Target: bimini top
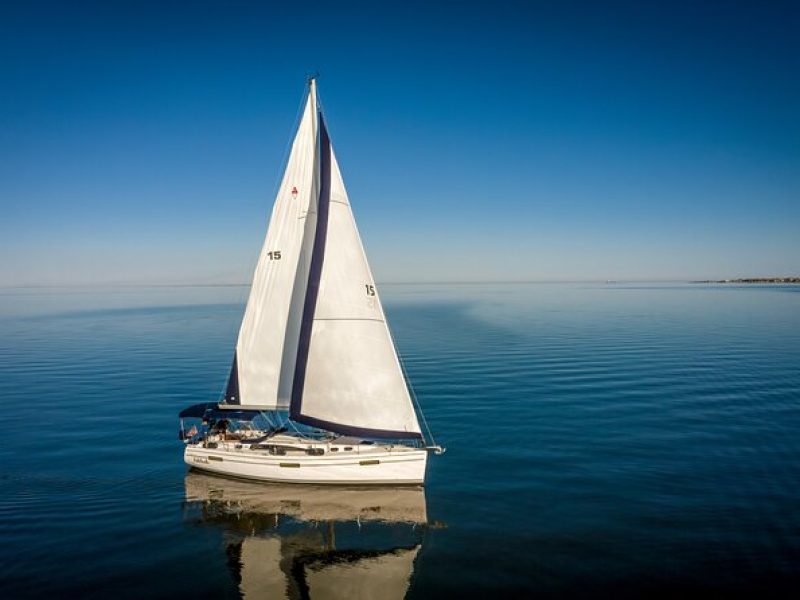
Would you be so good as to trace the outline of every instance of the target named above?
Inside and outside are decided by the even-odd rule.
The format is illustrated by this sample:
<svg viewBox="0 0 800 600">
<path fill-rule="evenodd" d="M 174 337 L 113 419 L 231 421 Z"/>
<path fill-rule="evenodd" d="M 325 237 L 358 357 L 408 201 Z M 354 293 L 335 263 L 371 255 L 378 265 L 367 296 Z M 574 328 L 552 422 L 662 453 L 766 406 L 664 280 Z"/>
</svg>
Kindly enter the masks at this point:
<svg viewBox="0 0 800 600">
<path fill-rule="evenodd" d="M 262 411 L 234 408 L 236 409 L 221 409 L 217 403 L 213 402 L 211 403 L 202 403 L 193 405 L 183 410 L 179 414 L 179 418 L 187 418 L 224 419 L 231 419 L 248 421 L 252 421 L 260 415 Z"/>
</svg>

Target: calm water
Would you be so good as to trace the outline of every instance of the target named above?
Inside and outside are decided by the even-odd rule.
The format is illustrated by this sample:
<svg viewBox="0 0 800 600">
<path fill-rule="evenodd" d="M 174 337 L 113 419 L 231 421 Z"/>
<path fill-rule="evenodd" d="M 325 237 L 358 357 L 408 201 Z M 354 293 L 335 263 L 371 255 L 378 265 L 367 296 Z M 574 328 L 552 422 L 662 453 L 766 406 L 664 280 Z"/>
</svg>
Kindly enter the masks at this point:
<svg viewBox="0 0 800 600">
<path fill-rule="evenodd" d="M 430 461 L 427 489 L 384 494 L 257 486 L 186 473 L 175 415 L 184 405 L 216 398 L 224 383 L 245 295 L 241 288 L 7 290 L 0 292 L 0 382 L 5 410 L 0 460 L 0 586 L 3 598 L 35 596 L 132 597 L 358 597 L 424 597 L 462 594 L 629 596 L 715 592 L 746 595 L 765 590 L 784 593 L 800 584 L 800 286 L 535 285 L 383 286 L 383 296 L 398 344 L 431 426 L 448 453 Z"/>
</svg>

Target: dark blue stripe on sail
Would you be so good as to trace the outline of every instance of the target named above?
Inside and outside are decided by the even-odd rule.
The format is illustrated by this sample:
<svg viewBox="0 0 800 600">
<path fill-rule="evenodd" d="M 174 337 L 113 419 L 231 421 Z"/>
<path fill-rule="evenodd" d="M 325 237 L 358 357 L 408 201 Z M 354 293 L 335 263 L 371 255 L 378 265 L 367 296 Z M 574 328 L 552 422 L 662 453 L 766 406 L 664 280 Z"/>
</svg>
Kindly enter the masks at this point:
<svg viewBox="0 0 800 600">
<path fill-rule="evenodd" d="M 421 433 L 415 432 L 386 430 L 365 428 L 340 424 L 303 415 L 291 416 L 292 419 L 301 423 L 326 430 L 342 434 L 363 437 L 393 439 L 423 439 Z"/>
<path fill-rule="evenodd" d="M 235 352 L 229 377 L 226 388 L 225 397 L 225 402 L 229 404 L 240 404 L 238 373 L 238 366 L 237 353 Z"/>
<path fill-rule="evenodd" d="M 303 311 L 290 405 L 290 417 L 302 423 L 301 408 L 313 323 L 320 283 L 327 236 L 330 195 L 331 166 L 330 161 L 330 141 L 321 112 L 319 116 L 320 134 L 320 190 L 317 208 L 317 221 L 311 259 L 310 270 Z"/>
</svg>

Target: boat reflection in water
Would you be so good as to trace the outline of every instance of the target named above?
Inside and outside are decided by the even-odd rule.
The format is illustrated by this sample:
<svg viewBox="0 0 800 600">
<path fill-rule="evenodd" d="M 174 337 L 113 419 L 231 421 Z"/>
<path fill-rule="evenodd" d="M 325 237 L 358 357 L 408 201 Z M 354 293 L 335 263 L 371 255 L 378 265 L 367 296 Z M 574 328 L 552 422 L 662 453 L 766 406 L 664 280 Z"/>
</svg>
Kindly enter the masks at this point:
<svg viewBox="0 0 800 600">
<path fill-rule="evenodd" d="M 187 518 L 195 524 L 222 527 L 227 561 L 243 598 L 402 598 L 406 595 L 427 527 L 425 495 L 422 487 L 382 488 L 351 488 L 259 483 L 227 479 L 192 471 L 185 478 Z"/>
</svg>

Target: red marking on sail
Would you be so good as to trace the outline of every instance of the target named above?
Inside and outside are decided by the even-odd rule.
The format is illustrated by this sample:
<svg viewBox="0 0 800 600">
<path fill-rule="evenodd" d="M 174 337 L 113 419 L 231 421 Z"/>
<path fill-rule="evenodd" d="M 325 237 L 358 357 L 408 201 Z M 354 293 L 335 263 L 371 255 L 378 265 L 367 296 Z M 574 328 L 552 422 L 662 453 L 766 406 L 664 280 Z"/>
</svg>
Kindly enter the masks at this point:
<svg viewBox="0 0 800 600">
<path fill-rule="evenodd" d="M 296 187 L 293 187 L 291 191 L 293 198 L 296 198 L 298 193 L 298 191 Z"/>
</svg>

